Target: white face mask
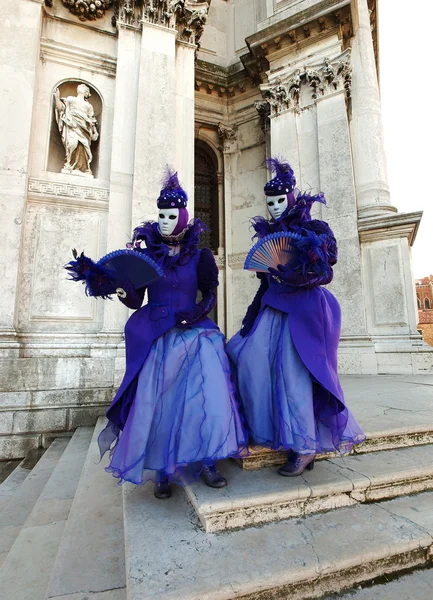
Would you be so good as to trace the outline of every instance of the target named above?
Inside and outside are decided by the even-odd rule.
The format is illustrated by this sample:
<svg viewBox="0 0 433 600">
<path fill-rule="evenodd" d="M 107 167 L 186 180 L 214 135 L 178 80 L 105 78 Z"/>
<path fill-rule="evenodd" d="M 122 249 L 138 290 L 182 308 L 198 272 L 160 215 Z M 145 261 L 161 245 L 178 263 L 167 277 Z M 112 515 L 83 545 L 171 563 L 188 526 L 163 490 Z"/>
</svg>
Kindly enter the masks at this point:
<svg viewBox="0 0 433 600">
<path fill-rule="evenodd" d="M 172 209 L 160 209 L 158 217 L 158 223 L 160 231 L 163 235 L 170 236 L 175 229 L 178 223 L 179 219 L 179 209 L 174 208 Z"/>
<path fill-rule="evenodd" d="M 286 194 L 281 196 L 272 196 L 266 198 L 267 203 L 267 207 L 270 214 L 274 219 L 278 219 L 288 207 L 288 202 Z"/>
</svg>

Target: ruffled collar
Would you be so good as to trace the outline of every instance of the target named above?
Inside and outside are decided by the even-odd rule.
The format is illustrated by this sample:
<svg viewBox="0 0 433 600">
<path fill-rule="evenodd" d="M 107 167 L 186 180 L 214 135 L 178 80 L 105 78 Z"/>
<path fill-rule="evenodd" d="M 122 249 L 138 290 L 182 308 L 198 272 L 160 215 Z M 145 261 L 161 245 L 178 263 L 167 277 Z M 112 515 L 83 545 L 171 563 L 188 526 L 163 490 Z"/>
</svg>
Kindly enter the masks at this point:
<svg viewBox="0 0 433 600">
<path fill-rule="evenodd" d="M 132 247 L 135 247 L 140 241 L 144 240 L 148 254 L 159 264 L 166 267 L 176 263 L 181 264 L 186 264 L 194 256 L 197 251 L 200 240 L 200 235 L 208 228 L 200 219 L 196 218 L 190 221 L 187 226 L 181 233 L 176 236 L 162 236 L 159 230 L 158 222 L 150 221 L 145 222 L 134 230 L 132 242 Z M 174 246 L 179 246 L 179 252 L 170 256 L 170 249 Z M 166 238 L 170 238 L 169 242 Z"/>
<path fill-rule="evenodd" d="M 251 224 L 255 231 L 253 238 L 261 238 L 272 233 L 291 230 L 304 227 L 303 226 L 312 219 L 310 212 L 314 202 L 319 202 L 326 205 L 325 197 L 322 192 L 316 195 L 312 195 L 308 192 L 302 193 L 298 190 L 295 190 L 295 202 L 293 207 L 289 208 L 277 219 L 273 219 L 269 220 L 261 216 L 253 217 Z"/>
</svg>

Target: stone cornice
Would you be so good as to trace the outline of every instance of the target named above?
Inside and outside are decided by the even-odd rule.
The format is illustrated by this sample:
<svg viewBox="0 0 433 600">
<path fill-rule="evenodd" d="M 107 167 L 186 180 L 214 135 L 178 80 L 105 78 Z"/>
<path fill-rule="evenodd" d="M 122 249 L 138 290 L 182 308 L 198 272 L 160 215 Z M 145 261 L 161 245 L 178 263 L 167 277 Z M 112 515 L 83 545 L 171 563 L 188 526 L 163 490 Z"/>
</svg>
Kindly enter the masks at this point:
<svg viewBox="0 0 433 600">
<path fill-rule="evenodd" d="M 93 72 L 99 72 L 114 78 L 116 74 L 116 59 L 111 57 L 106 54 L 101 54 L 94 51 L 87 50 L 55 41 L 42 38 L 40 46 L 40 55 L 42 62 L 48 61 L 69 66 L 73 66 Z"/>
<path fill-rule="evenodd" d="M 358 228 L 360 241 L 364 243 L 395 238 L 407 238 L 411 247 L 415 240 L 423 213 L 421 212 L 403 213 L 391 213 L 376 217 L 363 218 L 358 220 Z"/>
<path fill-rule="evenodd" d="M 343 39 L 348 40 L 352 35 L 352 27 L 350 5 L 350 0 L 336 0 L 332 2 L 325 0 L 316 5 L 278 22 L 246 38 L 246 42 L 249 50 L 249 54 L 240 58 L 251 76 L 259 78 L 263 81 L 264 73 L 268 68 L 270 58 L 277 58 L 294 48 L 299 49 L 305 46 L 310 45 L 337 32 Z"/>
<path fill-rule="evenodd" d="M 197 60 L 195 67 L 195 87 L 196 91 L 203 91 L 211 95 L 215 95 L 221 97 L 232 97 L 252 89 L 257 90 L 257 86 L 248 75 L 244 69 L 225 68 L 202 60 Z"/>
</svg>

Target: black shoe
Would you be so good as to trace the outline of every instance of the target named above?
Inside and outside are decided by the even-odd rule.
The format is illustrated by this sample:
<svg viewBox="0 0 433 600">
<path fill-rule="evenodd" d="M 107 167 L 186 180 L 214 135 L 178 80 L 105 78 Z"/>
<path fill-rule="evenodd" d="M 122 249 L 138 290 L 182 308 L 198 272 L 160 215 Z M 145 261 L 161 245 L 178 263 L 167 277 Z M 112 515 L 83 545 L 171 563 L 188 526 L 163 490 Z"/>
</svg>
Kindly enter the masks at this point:
<svg viewBox="0 0 433 600">
<path fill-rule="evenodd" d="M 227 486 L 227 480 L 221 475 L 218 472 L 215 465 L 211 466 L 205 466 L 202 472 L 205 484 L 210 487 L 215 488 L 221 488 Z"/>
<path fill-rule="evenodd" d="M 167 499 L 171 497 L 171 489 L 168 480 L 166 480 L 161 482 L 155 483 L 154 488 L 154 496 L 158 499 Z"/>
<path fill-rule="evenodd" d="M 304 455 L 298 454 L 293 451 L 289 453 L 287 463 L 278 470 L 279 474 L 286 477 L 293 477 L 301 475 L 306 469 L 311 471 L 314 467 L 315 459 L 315 455 Z"/>
</svg>

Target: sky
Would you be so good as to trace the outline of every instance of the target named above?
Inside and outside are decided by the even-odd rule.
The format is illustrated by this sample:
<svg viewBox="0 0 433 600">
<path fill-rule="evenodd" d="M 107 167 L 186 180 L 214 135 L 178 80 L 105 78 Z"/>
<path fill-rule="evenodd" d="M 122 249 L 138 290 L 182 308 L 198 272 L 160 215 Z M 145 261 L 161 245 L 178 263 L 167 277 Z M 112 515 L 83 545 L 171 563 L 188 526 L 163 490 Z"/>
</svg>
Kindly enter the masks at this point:
<svg viewBox="0 0 433 600">
<path fill-rule="evenodd" d="M 414 276 L 420 278 L 433 273 L 433 116 L 433 104 L 431 70 L 433 47 L 428 25 L 433 22 L 433 0 L 413 0 L 409 3 L 399 0 L 379 0 L 379 40 L 381 100 L 389 183 L 392 203 L 401 212 L 425 211 L 412 252 Z M 425 30 L 420 23 L 428 24 Z"/>
</svg>

